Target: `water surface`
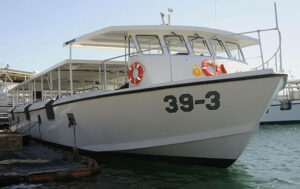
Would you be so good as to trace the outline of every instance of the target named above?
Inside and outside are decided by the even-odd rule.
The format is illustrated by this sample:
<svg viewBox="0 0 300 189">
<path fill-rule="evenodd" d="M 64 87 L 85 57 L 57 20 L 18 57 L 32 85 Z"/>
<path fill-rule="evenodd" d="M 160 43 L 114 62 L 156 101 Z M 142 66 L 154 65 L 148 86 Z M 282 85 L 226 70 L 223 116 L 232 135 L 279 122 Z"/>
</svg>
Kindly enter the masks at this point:
<svg viewBox="0 0 300 189">
<path fill-rule="evenodd" d="M 193 165 L 170 164 L 159 162 L 155 162 L 132 158 L 98 158 L 100 164 L 102 168 L 102 174 L 91 177 L 82 179 L 77 181 L 56 183 L 56 182 L 34 185 L 19 185 L 14 187 L 35 188 L 59 188 L 63 187 L 76 189 L 83 188 L 140 189 L 162 188 L 167 189 L 180 188 L 184 189 L 205 188 L 292 188 L 300 188 L 300 124 L 295 124 L 291 125 L 265 125 L 260 127 L 259 131 L 256 132 L 243 154 L 232 166 L 226 169 L 204 167 Z"/>
</svg>

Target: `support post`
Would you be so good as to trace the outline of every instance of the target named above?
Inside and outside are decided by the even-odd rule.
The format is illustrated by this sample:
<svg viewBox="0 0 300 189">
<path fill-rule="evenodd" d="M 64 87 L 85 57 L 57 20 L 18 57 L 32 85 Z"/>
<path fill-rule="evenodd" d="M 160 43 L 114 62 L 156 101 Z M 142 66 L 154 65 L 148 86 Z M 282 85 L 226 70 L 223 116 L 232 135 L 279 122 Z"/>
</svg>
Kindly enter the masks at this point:
<svg viewBox="0 0 300 189">
<path fill-rule="evenodd" d="M 71 61 L 72 57 L 72 45 L 69 45 L 69 58 Z"/>
<path fill-rule="evenodd" d="M 104 81 L 105 79 L 104 84 L 104 88 L 106 91 L 107 87 L 107 77 L 106 68 L 106 64 L 104 61 Z"/>
<path fill-rule="evenodd" d="M 50 72 L 50 97 L 52 100 L 53 96 L 53 83 L 52 72 Z"/>
<path fill-rule="evenodd" d="M 31 81 L 28 85 L 30 86 L 28 86 L 29 88 L 29 102 L 32 102 L 32 94 L 31 89 L 32 91 L 31 86 Z"/>
<path fill-rule="evenodd" d="M 259 41 L 260 51 L 261 55 L 262 65 L 263 69 L 265 69 L 264 61 L 262 48 L 261 41 L 260 30 L 257 30 Z"/>
<path fill-rule="evenodd" d="M 22 96 L 23 98 L 22 103 L 25 104 L 25 100 L 26 102 L 25 97 L 25 87 L 23 85 L 22 92 L 23 90 Z"/>
<path fill-rule="evenodd" d="M 33 84 L 33 97 L 35 103 L 36 101 L 36 83 L 34 79 Z"/>
<path fill-rule="evenodd" d="M 7 68 L 8 70 L 7 66 L 6 69 L 5 76 L 6 74 L 5 79 L 5 85 L 4 83 L 5 87 L 5 92 L 7 93 L 8 92 L 7 85 L 7 75 L 8 77 Z"/>
<path fill-rule="evenodd" d="M 60 99 L 61 97 L 61 77 L 60 66 L 58 69 L 58 95 Z"/>
<path fill-rule="evenodd" d="M 99 82 L 98 80 L 99 84 L 99 89 L 102 88 L 101 83 L 101 64 L 99 64 Z"/>
<path fill-rule="evenodd" d="M 125 34 L 125 55 L 124 59 L 125 57 L 124 71 L 124 84 L 126 84 L 127 74 L 127 37 Z"/>
<path fill-rule="evenodd" d="M 19 89 L 17 89 L 16 94 L 17 92 L 16 101 L 17 106 L 19 103 Z"/>
<path fill-rule="evenodd" d="M 44 99 L 44 93 L 43 88 L 44 90 L 43 83 L 43 76 L 41 76 L 41 83 L 40 87 L 41 91 L 41 96 L 42 100 L 41 98 L 42 102 Z"/>
<path fill-rule="evenodd" d="M 72 65 L 73 64 L 69 63 L 69 68 L 70 82 L 70 92 L 72 96 L 73 94 L 73 82 L 72 69 Z"/>
<path fill-rule="evenodd" d="M 274 2 L 275 16 L 276 24 L 276 28 L 278 32 L 279 38 L 279 46 L 280 44 L 279 51 L 279 62 L 280 60 L 279 64 L 280 62 L 279 66 L 280 70 L 279 68 L 279 72 L 283 73 L 284 71 L 282 65 L 282 55 L 281 42 L 282 38 L 281 40 L 281 32 L 280 32 L 278 23 L 277 10 L 276 2 Z"/>
</svg>

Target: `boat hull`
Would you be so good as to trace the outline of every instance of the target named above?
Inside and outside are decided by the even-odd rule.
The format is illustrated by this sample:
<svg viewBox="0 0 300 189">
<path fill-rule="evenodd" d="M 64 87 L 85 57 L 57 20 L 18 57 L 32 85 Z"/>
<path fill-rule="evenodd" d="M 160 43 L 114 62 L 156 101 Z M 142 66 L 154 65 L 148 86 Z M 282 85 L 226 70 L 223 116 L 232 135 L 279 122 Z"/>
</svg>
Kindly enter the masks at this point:
<svg viewBox="0 0 300 189">
<path fill-rule="evenodd" d="M 286 110 L 281 109 L 280 102 L 277 102 L 277 101 L 271 104 L 271 105 L 265 114 L 261 121 L 261 124 L 283 124 L 296 123 L 300 123 L 300 116 L 299 118 L 300 112 L 300 100 L 295 100 L 291 101 L 291 108 L 289 109 L 284 109 Z"/>
<path fill-rule="evenodd" d="M 108 93 L 88 98 L 54 103 L 53 108 L 55 115 L 55 120 L 48 120 L 45 108 L 30 109 L 30 126 L 23 112 L 15 113 L 19 120 L 18 127 L 18 132 L 28 132 L 32 137 L 49 142 L 71 147 L 75 146 L 82 150 L 96 152 L 114 152 L 130 154 L 182 158 L 225 160 L 232 163 L 238 158 L 245 148 L 253 134 L 257 129 L 261 118 L 271 101 L 271 97 L 277 93 L 284 85 L 285 77 L 281 75 L 268 77 L 240 77 L 240 79 L 218 79 L 202 82 L 174 84 L 145 89 L 129 89 L 121 92 Z M 73 113 L 77 125 L 69 127 L 68 113 Z M 41 117 L 41 124 L 36 124 L 39 116 Z"/>
</svg>

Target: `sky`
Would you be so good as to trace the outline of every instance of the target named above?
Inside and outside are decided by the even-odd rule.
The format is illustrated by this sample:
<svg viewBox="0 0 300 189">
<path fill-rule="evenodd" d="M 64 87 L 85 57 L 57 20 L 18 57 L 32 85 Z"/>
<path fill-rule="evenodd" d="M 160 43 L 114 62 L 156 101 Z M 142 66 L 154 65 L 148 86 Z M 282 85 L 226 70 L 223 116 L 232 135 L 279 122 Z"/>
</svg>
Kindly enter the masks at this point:
<svg viewBox="0 0 300 189">
<path fill-rule="evenodd" d="M 68 58 L 68 49 L 61 46 L 64 42 L 88 33 L 105 27 L 119 25 L 161 25 L 160 12 L 166 13 L 166 8 L 173 8 L 174 11 L 171 18 L 171 25 L 183 25 L 207 27 L 221 29 L 236 32 L 242 32 L 275 27 L 275 22 L 273 0 L 187 0 L 183 1 L 161 0 L 84 0 L 21 0 L 0 0 L 0 63 L 3 65 L 9 64 L 11 69 L 17 69 L 27 71 L 31 71 L 35 70 L 42 71 L 51 66 Z M 282 47 L 283 67 L 286 73 L 292 73 L 296 78 L 300 78 L 300 49 L 298 49 L 300 28 L 300 0 L 276 0 L 277 4 L 279 27 L 282 34 Z M 266 32 L 262 34 L 262 45 L 264 52 L 264 59 L 268 59 L 278 47 L 278 37 L 276 32 Z M 81 49 L 77 49 L 73 51 L 73 58 L 94 58 L 98 59 L 109 58 L 108 54 L 105 51 Z M 261 59 L 252 59 L 249 62 L 250 67 L 254 67 L 260 63 Z M 251 56 L 260 56 L 252 51 Z M 259 52 L 258 47 L 255 52 Z"/>
</svg>

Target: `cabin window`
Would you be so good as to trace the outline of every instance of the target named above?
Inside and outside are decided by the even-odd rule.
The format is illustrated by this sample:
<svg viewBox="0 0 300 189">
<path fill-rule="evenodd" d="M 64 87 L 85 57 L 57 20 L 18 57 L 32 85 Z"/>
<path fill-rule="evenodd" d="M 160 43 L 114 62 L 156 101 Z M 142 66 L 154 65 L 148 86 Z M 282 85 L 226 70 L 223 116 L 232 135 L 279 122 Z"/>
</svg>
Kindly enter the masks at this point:
<svg viewBox="0 0 300 189">
<path fill-rule="evenodd" d="M 131 36 L 129 36 L 129 45 L 128 43 L 129 47 L 129 56 L 133 56 L 136 55 L 137 51 L 133 40 Z"/>
<path fill-rule="evenodd" d="M 152 35 L 137 35 L 136 38 L 140 47 L 140 51 L 141 50 L 143 54 L 147 54 L 156 55 L 163 54 L 162 51 L 162 50 L 158 36 Z"/>
<path fill-rule="evenodd" d="M 218 58 L 226 58 L 228 59 L 229 57 L 224 45 L 223 42 L 217 39 L 216 39 L 212 40 L 212 42 L 213 48 L 215 53 Z"/>
<path fill-rule="evenodd" d="M 230 42 L 226 42 L 226 44 L 228 48 L 229 49 L 233 59 L 239 61 L 244 61 L 244 58 L 241 50 L 238 44 Z"/>
<path fill-rule="evenodd" d="M 188 38 L 189 40 L 194 53 L 197 56 L 211 56 L 211 54 L 209 50 L 206 42 L 204 38 L 196 36 L 189 36 Z"/>
<path fill-rule="evenodd" d="M 165 42 L 168 48 L 170 54 L 173 55 L 188 55 L 188 50 L 187 50 L 183 36 L 179 35 L 166 35 L 165 37 L 164 35 Z"/>
</svg>

